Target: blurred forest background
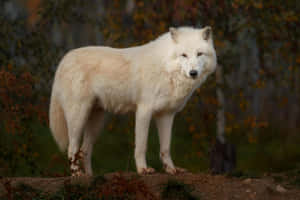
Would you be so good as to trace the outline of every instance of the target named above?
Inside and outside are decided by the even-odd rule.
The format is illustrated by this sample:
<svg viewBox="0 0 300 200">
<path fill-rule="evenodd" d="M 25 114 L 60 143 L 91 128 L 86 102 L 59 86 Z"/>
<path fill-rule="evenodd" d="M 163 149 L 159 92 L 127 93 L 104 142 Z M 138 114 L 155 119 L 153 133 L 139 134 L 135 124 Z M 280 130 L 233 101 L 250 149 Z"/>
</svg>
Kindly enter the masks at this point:
<svg viewBox="0 0 300 200">
<path fill-rule="evenodd" d="M 68 163 L 65 155 L 60 153 L 50 133 L 48 126 L 48 108 L 52 82 L 57 65 L 64 54 L 71 49 L 89 45 L 103 45 L 117 47 L 125 47 L 143 44 L 155 38 L 168 30 L 170 26 L 187 26 L 202 27 L 207 25 L 212 26 L 215 46 L 218 56 L 218 62 L 222 69 L 221 80 L 217 83 L 215 75 L 211 76 L 203 86 L 197 90 L 183 111 L 177 115 L 173 130 L 172 151 L 173 158 L 176 164 L 193 172 L 208 170 L 209 158 L 209 151 L 215 141 L 218 121 L 225 119 L 225 134 L 229 141 L 237 146 L 237 166 L 239 170 L 259 173 L 284 171 L 300 168 L 300 50 L 300 3 L 294 0 L 136 0 L 0 0 L 0 148 L 0 176 L 56 176 L 68 174 Z M 96 174 L 122 170 L 135 170 L 133 155 L 134 141 L 134 114 L 120 116 L 111 116 L 103 133 L 99 138 L 93 154 L 93 166 Z M 150 138 L 147 158 L 150 166 L 161 169 L 159 158 L 159 144 L 155 127 L 151 126 Z"/>
</svg>

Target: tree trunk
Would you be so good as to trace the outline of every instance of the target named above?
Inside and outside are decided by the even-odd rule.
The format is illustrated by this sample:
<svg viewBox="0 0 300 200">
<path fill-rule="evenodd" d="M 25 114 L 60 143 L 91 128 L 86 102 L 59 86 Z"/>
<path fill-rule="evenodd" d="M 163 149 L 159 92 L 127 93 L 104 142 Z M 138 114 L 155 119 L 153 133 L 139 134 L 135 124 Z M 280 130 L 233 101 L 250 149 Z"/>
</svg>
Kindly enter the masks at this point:
<svg viewBox="0 0 300 200">
<path fill-rule="evenodd" d="M 225 104 L 225 100 L 222 86 L 224 85 L 223 70 L 221 66 L 218 66 L 216 70 L 216 78 L 217 88 L 216 90 L 218 103 L 217 120 L 217 138 L 223 145 L 225 142 L 225 113 L 224 108 Z"/>
<path fill-rule="evenodd" d="M 220 174 L 232 172 L 235 169 L 236 165 L 236 149 L 234 145 L 228 143 L 225 138 L 225 101 L 223 88 L 224 82 L 222 67 L 218 65 L 216 72 L 216 74 L 217 90 L 216 90 L 218 102 L 219 102 L 217 114 L 217 127 L 216 142 L 214 146 L 211 151 L 210 158 L 210 168 L 214 174 Z"/>
</svg>

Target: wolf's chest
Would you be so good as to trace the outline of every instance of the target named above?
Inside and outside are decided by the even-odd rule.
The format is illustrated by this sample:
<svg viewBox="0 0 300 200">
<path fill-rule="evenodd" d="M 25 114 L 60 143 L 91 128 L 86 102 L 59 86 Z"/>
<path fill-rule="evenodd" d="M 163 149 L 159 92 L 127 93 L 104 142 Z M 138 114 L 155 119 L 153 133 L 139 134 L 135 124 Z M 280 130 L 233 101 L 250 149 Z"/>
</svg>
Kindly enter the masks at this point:
<svg viewBox="0 0 300 200">
<path fill-rule="evenodd" d="M 190 97 L 192 95 L 193 89 L 193 84 L 188 84 L 184 83 L 178 84 L 180 83 L 173 83 L 172 87 L 165 94 L 160 97 L 159 96 L 156 100 L 156 110 L 160 112 L 161 111 L 170 111 L 177 112 L 181 110 L 185 105 L 187 101 Z"/>
</svg>

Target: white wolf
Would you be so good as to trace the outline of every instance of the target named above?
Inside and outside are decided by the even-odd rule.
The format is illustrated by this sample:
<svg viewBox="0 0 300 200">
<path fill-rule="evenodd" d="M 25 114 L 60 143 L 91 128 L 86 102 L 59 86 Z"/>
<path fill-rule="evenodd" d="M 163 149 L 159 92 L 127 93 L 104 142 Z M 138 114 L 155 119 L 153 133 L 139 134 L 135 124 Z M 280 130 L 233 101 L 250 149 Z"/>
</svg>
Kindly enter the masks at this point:
<svg viewBox="0 0 300 200">
<path fill-rule="evenodd" d="M 87 175 L 92 175 L 91 158 L 93 146 L 103 124 L 103 119 L 106 111 L 116 113 L 122 113 L 134 111 L 136 116 L 135 131 L 135 154 L 136 168 L 139 174 L 153 173 L 154 169 L 147 166 L 145 157 L 147 146 L 148 130 L 151 118 L 155 119 L 159 133 L 160 147 L 160 157 L 166 172 L 172 174 L 183 172 L 182 168 L 175 167 L 170 154 L 170 145 L 172 124 L 175 114 L 182 109 L 193 92 L 197 88 L 206 80 L 207 76 L 215 71 L 217 62 L 215 50 L 213 45 L 212 32 L 210 27 L 199 29 L 188 27 L 180 27 L 178 28 L 170 28 L 170 31 L 162 35 L 155 40 L 143 45 L 131 48 L 119 49 L 107 47 L 86 47 L 73 50 L 66 54 L 60 63 L 56 72 L 52 90 L 50 109 L 50 125 L 53 135 L 61 150 L 68 148 L 68 157 L 70 161 L 72 175 L 82 175 L 83 171 L 80 168 L 80 163 L 77 158 L 79 151 L 82 155 L 79 160 L 83 162 L 84 170 Z M 80 146 L 82 136 L 82 145 Z"/>
</svg>

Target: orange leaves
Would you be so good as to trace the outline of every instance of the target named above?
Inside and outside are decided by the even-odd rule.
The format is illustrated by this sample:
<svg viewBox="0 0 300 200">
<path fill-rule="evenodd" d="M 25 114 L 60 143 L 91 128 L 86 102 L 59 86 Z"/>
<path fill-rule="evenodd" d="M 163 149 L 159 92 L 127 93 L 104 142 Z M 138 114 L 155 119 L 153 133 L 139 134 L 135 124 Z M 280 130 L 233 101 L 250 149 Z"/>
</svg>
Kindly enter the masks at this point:
<svg viewBox="0 0 300 200">
<path fill-rule="evenodd" d="M 14 134 L 18 131 L 16 130 L 20 130 L 21 126 L 20 127 L 20 122 L 17 120 L 13 119 L 9 119 L 5 121 L 4 122 L 4 127 L 6 132 L 12 134 Z"/>
<path fill-rule="evenodd" d="M 27 115 L 28 116 L 34 117 L 35 118 L 39 120 L 39 122 L 48 124 L 48 114 L 47 109 L 48 111 L 47 106 L 49 104 L 46 104 L 41 101 L 39 104 L 33 105 L 30 104 L 30 106 L 28 110 L 29 111 Z"/>
<path fill-rule="evenodd" d="M 27 8 L 29 15 L 28 20 L 28 24 L 30 25 L 34 25 L 38 19 L 39 15 L 38 17 L 38 9 L 40 5 L 41 1 L 39 0 L 28 0 L 26 3 Z"/>
<path fill-rule="evenodd" d="M 199 151 L 197 152 L 196 153 L 197 157 L 199 158 L 203 158 L 205 156 L 203 152 Z"/>
<path fill-rule="evenodd" d="M 264 7 L 264 1 L 260 0 L 252 1 L 238 0 L 234 0 L 231 5 L 232 5 L 232 7 L 236 9 L 240 7 L 245 7 L 247 10 L 250 6 L 251 7 L 258 9 L 263 9 Z"/>
<path fill-rule="evenodd" d="M 22 77 L 20 78 L 27 82 L 32 83 L 33 83 L 33 78 L 31 74 L 32 73 L 27 72 L 23 72 L 20 77 Z"/>
<path fill-rule="evenodd" d="M 16 76 L 13 74 L 9 72 L 4 70 L 3 68 L 0 72 L 0 83 L 2 87 L 1 88 L 14 86 L 16 80 Z"/>
<path fill-rule="evenodd" d="M 296 63 L 299 64 L 300 64 L 300 55 L 298 55 L 298 57 L 296 59 Z"/>
<path fill-rule="evenodd" d="M 234 120 L 235 118 L 235 117 L 233 113 L 225 112 L 225 116 L 228 122 L 230 122 Z"/>
<path fill-rule="evenodd" d="M 239 101 L 238 104 L 239 108 L 243 111 L 246 111 L 248 109 L 249 105 L 249 103 L 244 95 L 243 91 L 240 91 L 238 94 Z"/>
<path fill-rule="evenodd" d="M 254 84 L 253 87 L 256 88 L 261 89 L 259 88 L 264 88 L 265 86 L 265 81 L 263 80 L 258 79 Z"/>
<path fill-rule="evenodd" d="M 107 128 L 108 128 L 108 131 L 112 131 L 113 129 L 113 125 L 114 124 L 110 123 Z"/>
<path fill-rule="evenodd" d="M 241 100 L 241 103 L 240 101 L 239 106 L 242 111 L 246 111 L 247 107 L 248 109 L 249 103 L 249 102 L 245 100 Z"/>
<path fill-rule="evenodd" d="M 188 123 L 191 123 L 193 120 L 193 118 L 189 116 L 186 116 L 185 118 Z"/>
<path fill-rule="evenodd" d="M 199 133 L 195 125 L 191 124 L 193 125 L 190 125 L 188 129 L 190 134 L 192 135 L 193 140 L 200 140 L 208 135 L 206 134 L 208 133 L 202 132 L 204 133 Z"/>
<path fill-rule="evenodd" d="M 259 71 L 259 75 L 265 75 L 266 72 L 262 69 L 259 69 L 258 73 Z"/>
<path fill-rule="evenodd" d="M 251 135 L 248 135 L 248 141 L 250 144 L 254 144 L 257 143 L 257 139 L 253 134 L 249 134 Z"/>
<path fill-rule="evenodd" d="M 37 119 L 42 122 L 46 122 L 48 118 L 47 115 L 47 106 L 46 101 L 42 101 L 38 103 L 33 104 L 34 100 L 35 100 L 33 88 L 34 80 L 30 72 L 23 72 L 19 74 L 13 71 L 13 67 L 10 65 L 5 68 L 4 66 L 0 72 L 0 86 L 1 84 L 0 93 L 0 101 L 1 109 L 4 115 L 0 115 L 0 120 L 4 121 L 5 132 L 13 134 L 17 132 L 22 132 L 24 128 L 22 123 L 26 120 L 32 118 Z"/>
<path fill-rule="evenodd" d="M 279 99 L 279 106 L 282 107 L 286 106 L 288 102 L 288 98 L 286 97 L 281 97 L 283 98 Z"/>
<path fill-rule="evenodd" d="M 224 41 L 216 39 L 214 42 L 216 49 L 220 49 L 225 47 L 225 45 L 226 45 Z"/>
<path fill-rule="evenodd" d="M 263 122 L 259 122 L 258 125 L 259 127 L 266 128 L 270 125 L 269 124 L 267 121 L 261 121 Z"/>
<path fill-rule="evenodd" d="M 201 134 L 200 133 L 197 133 L 193 134 L 193 139 L 198 140 L 202 139 L 201 138 Z"/>
<path fill-rule="evenodd" d="M 253 3 L 253 7 L 258 9 L 262 9 L 263 7 L 263 3 L 262 2 L 258 2 L 254 1 Z"/>
<path fill-rule="evenodd" d="M 225 129 L 225 132 L 229 134 L 233 131 L 233 128 L 231 126 L 227 126 Z"/>
<path fill-rule="evenodd" d="M 255 128 L 256 122 L 256 118 L 252 116 L 248 116 L 250 117 L 247 117 L 244 121 L 245 126 L 252 127 L 250 128 Z"/>
<path fill-rule="evenodd" d="M 198 4 L 196 0 L 187 0 L 185 1 L 177 0 L 172 4 L 173 6 L 173 12 L 171 13 L 173 20 L 177 21 L 178 22 L 183 22 L 184 20 L 191 19 L 195 18 L 197 15 L 199 2 Z M 208 5 L 208 3 L 210 2 L 206 1 Z"/>
<path fill-rule="evenodd" d="M 268 122 L 264 121 L 258 121 L 255 116 L 248 116 L 244 121 L 244 125 L 249 128 L 264 128 L 268 127 Z"/>
<path fill-rule="evenodd" d="M 189 127 L 189 131 L 190 133 L 194 132 L 196 128 L 195 127 L 194 125 L 190 125 Z"/>
<path fill-rule="evenodd" d="M 140 13 L 136 13 L 133 17 L 135 21 L 139 21 L 144 20 L 145 15 L 144 17 L 144 15 Z"/>
<path fill-rule="evenodd" d="M 32 95 L 32 89 L 33 79 L 30 73 L 29 72 L 25 72 L 20 75 L 20 77 L 15 77 L 17 76 L 13 73 L 9 71 L 5 71 L 3 68 L 0 72 L 0 85 L 2 86 L 0 90 L 0 100 L 5 102 L 9 101 L 8 96 L 12 95 L 23 96 L 27 97 Z"/>
<path fill-rule="evenodd" d="M 216 97 L 209 96 L 205 98 L 203 98 L 203 102 L 206 104 L 214 105 L 218 106 L 219 104 L 218 99 L 217 101 Z"/>
<path fill-rule="evenodd" d="M 283 15 L 284 20 L 288 22 L 297 22 L 299 20 L 299 16 L 297 16 L 297 14 L 293 11 L 286 11 L 288 12 L 284 12 Z"/>
</svg>

